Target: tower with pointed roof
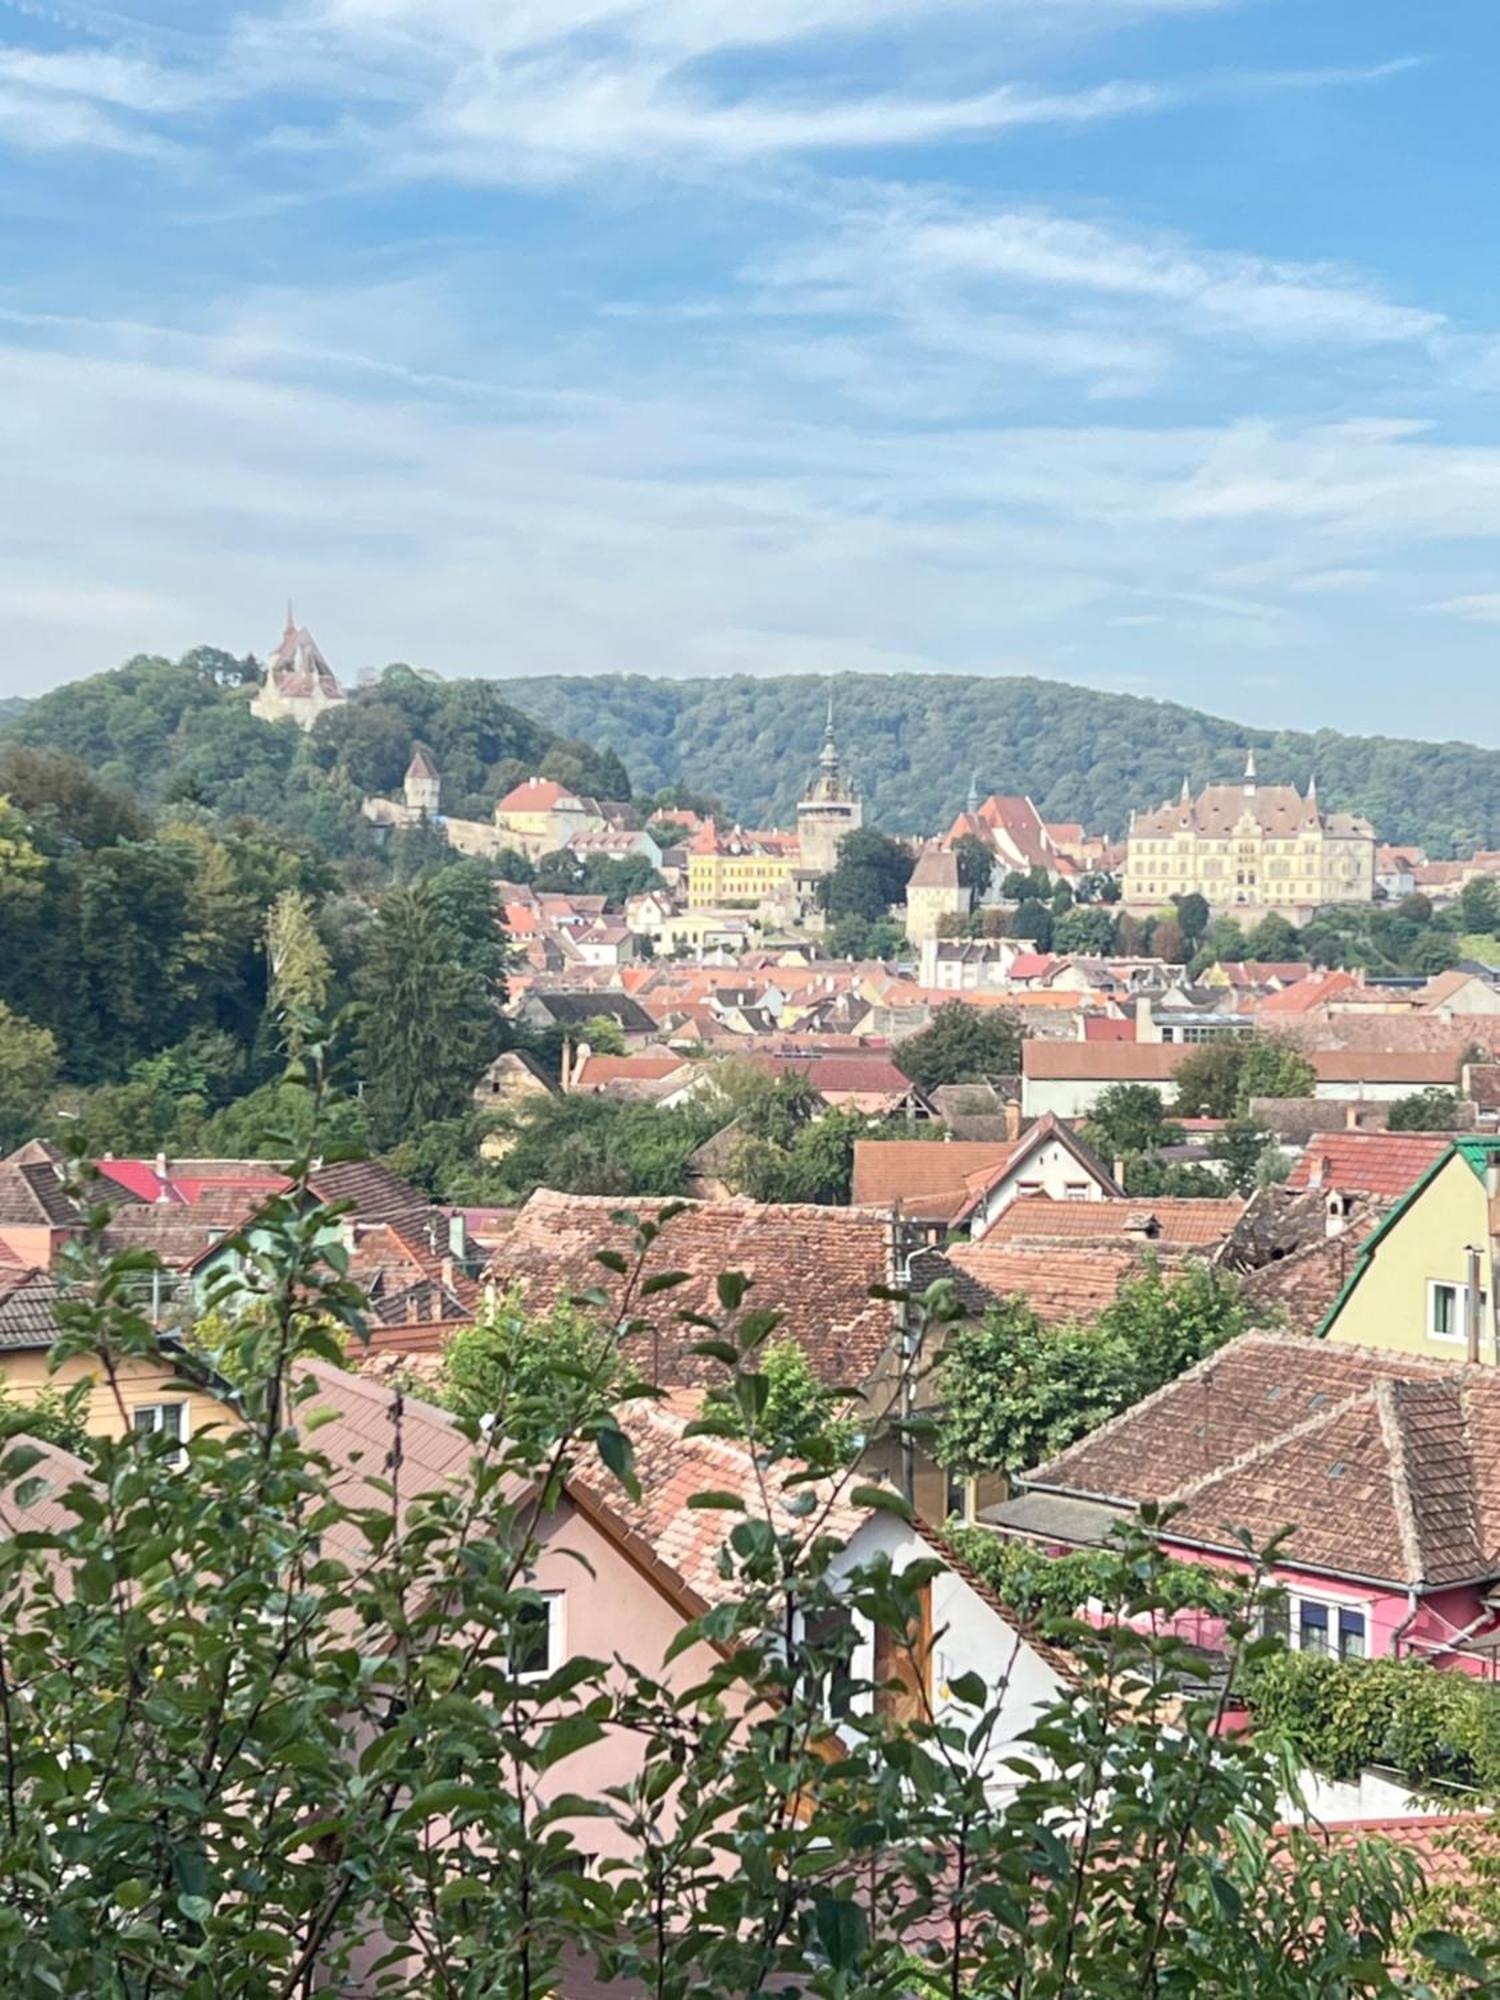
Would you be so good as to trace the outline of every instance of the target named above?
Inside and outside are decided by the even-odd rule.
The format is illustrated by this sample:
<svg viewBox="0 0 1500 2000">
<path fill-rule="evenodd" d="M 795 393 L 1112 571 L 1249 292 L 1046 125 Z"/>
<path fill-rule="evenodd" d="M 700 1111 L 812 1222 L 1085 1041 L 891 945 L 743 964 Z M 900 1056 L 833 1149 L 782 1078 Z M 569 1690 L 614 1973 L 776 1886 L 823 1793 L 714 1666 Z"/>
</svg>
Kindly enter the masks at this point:
<svg viewBox="0 0 1500 2000">
<path fill-rule="evenodd" d="M 265 677 L 251 703 L 252 714 L 271 722 L 290 720 L 305 731 L 311 730 L 320 715 L 346 700 L 337 678 L 308 629 L 296 623 L 293 607 L 288 602 L 286 624 L 280 642 L 267 660 Z"/>
<path fill-rule="evenodd" d="M 410 812 L 436 818 L 440 809 L 441 781 L 440 774 L 431 756 L 420 744 L 415 750 L 405 775 L 403 789 L 405 804 Z"/>
<path fill-rule="evenodd" d="M 839 842 L 863 824 L 863 808 L 857 792 L 842 772 L 833 719 L 833 696 L 830 690 L 824 734 L 816 770 L 796 811 L 800 868 L 822 874 L 831 873 L 837 864 Z"/>
</svg>

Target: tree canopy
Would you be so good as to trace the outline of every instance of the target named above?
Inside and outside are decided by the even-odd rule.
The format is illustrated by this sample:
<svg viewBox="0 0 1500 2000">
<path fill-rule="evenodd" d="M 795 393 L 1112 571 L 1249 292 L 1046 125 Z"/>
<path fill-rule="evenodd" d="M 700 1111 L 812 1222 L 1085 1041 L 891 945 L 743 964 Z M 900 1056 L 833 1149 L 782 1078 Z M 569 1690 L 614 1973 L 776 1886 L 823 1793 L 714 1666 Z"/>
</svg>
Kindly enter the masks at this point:
<svg viewBox="0 0 1500 2000">
<path fill-rule="evenodd" d="M 978 1081 L 991 1076 L 1009 1076 L 1019 1073 L 1022 1028 L 1014 1013 L 1004 1008 L 978 1007 L 956 1000 L 941 1005 L 926 1028 L 900 1042 L 893 1051 L 893 1059 L 904 1074 L 925 1091 L 942 1084 Z"/>
</svg>

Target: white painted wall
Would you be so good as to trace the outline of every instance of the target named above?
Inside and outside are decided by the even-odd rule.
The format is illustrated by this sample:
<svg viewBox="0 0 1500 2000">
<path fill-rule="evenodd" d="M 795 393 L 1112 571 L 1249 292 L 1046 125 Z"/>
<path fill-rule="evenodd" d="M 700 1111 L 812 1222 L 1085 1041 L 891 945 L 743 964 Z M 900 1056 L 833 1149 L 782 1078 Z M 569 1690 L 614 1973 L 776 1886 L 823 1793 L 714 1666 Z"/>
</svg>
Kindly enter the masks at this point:
<svg viewBox="0 0 1500 2000">
<path fill-rule="evenodd" d="M 1058 1201 L 1070 1199 L 1102 1200 L 1104 1192 L 1096 1179 L 1060 1141 L 1051 1139 L 1023 1159 L 988 1195 L 983 1206 L 976 1211 L 969 1224 L 970 1238 L 978 1241 L 993 1227 L 996 1220 L 1021 1194 L 1041 1194 Z M 1069 1189 L 1086 1188 L 1084 1196 L 1070 1195 Z"/>
<path fill-rule="evenodd" d="M 974 1713 L 947 1695 L 950 1682 L 967 1672 L 980 1674 L 992 1700 L 1004 1689 L 1000 1719 L 983 1758 L 986 1789 L 997 1800 L 1015 1791 L 1018 1780 L 1001 1766 L 1042 1710 L 1058 1698 L 1064 1685 L 1058 1673 L 963 1579 L 950 1570 L 932 1581 L 933 1698 L 936 1721 L 973 1724 Z M 883 1552 L 898 1572 L 915 1560 L 942 1556 L 911 1526 L 892 1515 L 874 1514 L 865 1522 L 835 1560 L 832 1574 L 838 1579 Z M 864 1635 L 853 1656 L 852 1671 L 857 1680 L 873 1677 L 873 1632 L 855 1615 Z"/>
</svg>

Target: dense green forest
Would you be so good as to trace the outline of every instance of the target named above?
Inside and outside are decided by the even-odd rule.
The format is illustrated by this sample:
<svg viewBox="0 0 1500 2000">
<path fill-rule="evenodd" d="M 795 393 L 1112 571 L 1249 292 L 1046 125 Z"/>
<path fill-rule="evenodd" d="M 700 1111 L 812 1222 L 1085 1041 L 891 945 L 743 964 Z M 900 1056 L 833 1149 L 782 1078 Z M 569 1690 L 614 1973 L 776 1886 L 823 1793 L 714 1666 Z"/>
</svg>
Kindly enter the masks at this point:
<svg viewBox="0 0 1500 2000">
<path fill-rule="evenodd" d="M 785 822 L 814 764 L 831 686 L 840 746 L 875 819 L 892 831 L 936 831 L 961 807 L 972 774 L 985 792 L 1029 793 L 1049 818 L 1082 821 L 1092 830 L 1123 831 L 1130 811 L 1176 796 L 1185 771 L 1194 786 L 1240 776 L 1247 747 L 1254 747 L 1262 781 L 1306 783 L 1314 770 L 1323 804 L 1368 814 L 1382 838 L 1420 841 L 1436 856 L 1500 844 L 1500 752 L 1467 744 L 1253 729 L 1178 705 L 1030 678 L 847 674 L 828 681 L 807 677 L 676 680 L 626 676 L 528 678 L 509 685 L 520 705 L 540 722 L 618 750 L 643 789 L 684 781 L 721 795 L 744 823 Z"/>
<path fill-rule="evenodd" d="M 609 798 L 685 785 L 720 797 L 743 823 L 787 822 L 817 756 L 831 684 L 840 744 L 873 819 L 894 832 L 935 831 L 960 808 L 972 776 L 984 791 L 1028 792 L 1047 815 L 1119 834 L 1132 811 L 1176 795 L 1185 772 L 1194 786 L 1239 777 L 1246 748 L 1255 748 L 1262 781 L 1303 784 L 1315 770 L 1324 805 L 1366 813 L 1383 839 L 1421 841 L 1435 857 L 1500 844 L 1500 752 L 1462 743 L 1253 729 L 1182 706 L 1029 678 L 890 675 L 682 680 L 613 675 L 446 681 L 403 665 L 392 666 L 304 738 L 289 725 L 262 724 L 247 709 L 255 663 L 204 647 L 175 662 L 148 655 L 25 704 L 0 703 L 0 736 L 81 757 L 96 774 L 152 803 L 188 800 L 289 825 L 339 854 L 369 845 L 356 811 L 362 793 L 395 791 L 416 742 L 431 750 L 443 774 L 445 811 L 484 817 L 500 793 L 533 769 Z"/>
</svg>

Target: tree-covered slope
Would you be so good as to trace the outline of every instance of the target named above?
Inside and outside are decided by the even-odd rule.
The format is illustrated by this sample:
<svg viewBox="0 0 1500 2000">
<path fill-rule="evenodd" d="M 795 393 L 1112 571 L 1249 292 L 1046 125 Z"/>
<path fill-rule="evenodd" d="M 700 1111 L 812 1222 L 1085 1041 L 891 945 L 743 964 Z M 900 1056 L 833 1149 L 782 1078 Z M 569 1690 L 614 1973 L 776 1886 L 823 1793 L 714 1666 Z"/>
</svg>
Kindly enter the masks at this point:
<svg viewBox="0 0 1500 2000">
<path fill-rule="evenodd" d="M 258 665 L 205 646 L 175 661 L 143 654 L 110 671 L 55 689 L 0 721 L 0 739 L 77 758 L 98 778 L 150 804 L 195 803 L 220 813 L 249 814 L 291 828 L 334 852 L 343 852 L 358 834 L 358 803 L 363 796 L 396 794 L 415 746 L 425 745 L 442 772 L 444 809 L 458 816 L 485 817 L 516 780 L 536 771 L 602 797 L 628 797 L 629 775 L 619 759 L 539 723 L 512 705 L 510 685 L 484 681 L 444 681 L 396 664 L 321 718 L 308 736 L 289 722 L 265 723 L 249 710 Z"/>
<path fill-rule="evenodd" d="M 640 791 L 679 781 L 720 795 L 745 824 L 787 819 L 816 756 L 831 685 L 840 746 L 875 818 L 893 830 L 929 831 L 944 825 L 961 805 L 973 774 L 983 791 L 1028 792 L 1048 816 L 1121 832 L 1132 808 L 1148 808 L 1177 793 L 1185 771 L 1194 785 L 1240 776 L 1246 748 L 1253 745 L 1263 781 L 1306 783 L 1314 770 L 1324 804 L 1367 813 L 1383 838 L 1422 841 L 1435 855 L 1500 844 L 1500 752 L 1463 744 L 1254 729 L 1182 706 L 1031 678 L 850 674 L 829 681 L 808 677 L 676 680 L 628 676 L 530 678 L 509 685 L 515 702 L 540 722 L 619 751 Z"/>
</svg>

